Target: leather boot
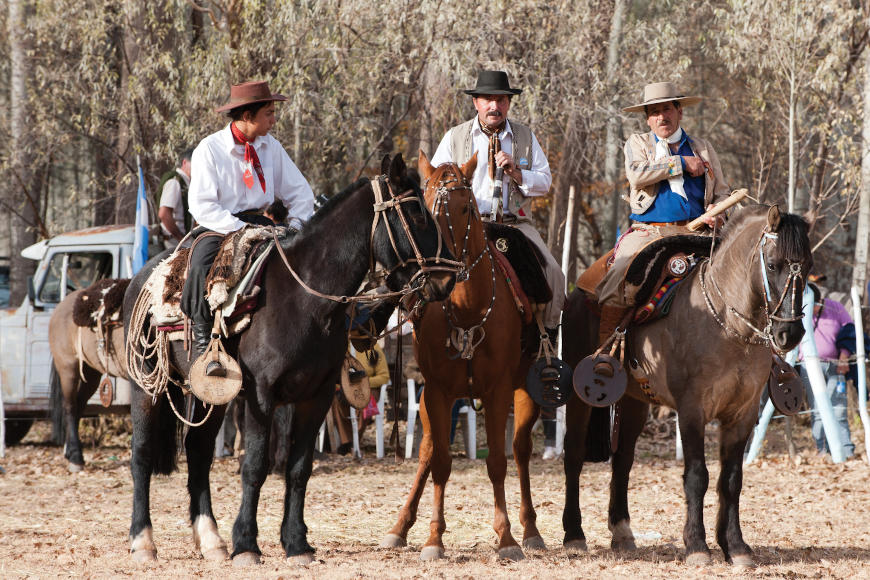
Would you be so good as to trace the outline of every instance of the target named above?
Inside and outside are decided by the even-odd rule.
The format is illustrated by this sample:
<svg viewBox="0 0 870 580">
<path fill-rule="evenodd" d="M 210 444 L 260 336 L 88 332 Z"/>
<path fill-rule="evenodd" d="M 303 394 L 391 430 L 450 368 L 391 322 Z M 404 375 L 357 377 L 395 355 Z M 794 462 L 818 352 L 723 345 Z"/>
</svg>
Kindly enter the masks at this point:
<svg viewBox="0 0 870 580">
<path fill-rule="evenodd" d="M 599 329 L 599 347 L 605 343 L 611 336 L 617 328 L 628 311 L 626 307 L 608 305 L 604 304 L 601 309 L 601 317 Z M 599 361 L 594 368 L 594 372 L 603 376 L 612 377 L 615 371 L 610 363 L 605 361 Z"/>
<path fill-rule="evenodd" d="M 212 323 L 192 323 L 194 355 L 193 360 L 198 359 L 207 349 L 211 339 L 211 335 Z M 212 360 L 207 364 L 205 372 L 206 376 L 226 377 L 226 370 L 220 362 L 216 360 Z"/>
</svg>

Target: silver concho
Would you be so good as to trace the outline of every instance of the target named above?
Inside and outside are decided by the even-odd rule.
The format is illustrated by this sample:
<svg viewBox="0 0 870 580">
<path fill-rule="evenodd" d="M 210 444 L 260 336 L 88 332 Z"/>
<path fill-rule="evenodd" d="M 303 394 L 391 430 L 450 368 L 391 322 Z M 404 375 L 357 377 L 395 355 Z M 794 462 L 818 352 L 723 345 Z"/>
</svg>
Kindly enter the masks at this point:
<svg viewBox="0 0 870 580">
<path fill-rule="evenodd" d="M 495 244 L 497 249 L 502 253 L 506 253 L 508 250 L 508 242 L 507 238 L 501 237 L 496 240 Z"/>
</svg>

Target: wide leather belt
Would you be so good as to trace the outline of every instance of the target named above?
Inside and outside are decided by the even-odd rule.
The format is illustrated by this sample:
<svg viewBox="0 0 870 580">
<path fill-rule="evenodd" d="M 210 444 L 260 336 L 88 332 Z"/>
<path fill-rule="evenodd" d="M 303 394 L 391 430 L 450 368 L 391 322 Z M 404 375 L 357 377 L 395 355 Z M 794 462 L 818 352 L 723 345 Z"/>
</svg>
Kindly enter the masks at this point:
<svg viewBox="0 0 870 580">
<path fill-rule="evenodd" d="M 635 222 L 636 224 L 641 225 L 660 226 L 658 227 L 669 226 L 685 226 L 689 224 L 689 220 L 678 220 L 680 221 L 668 222 Z"/>
</svg>

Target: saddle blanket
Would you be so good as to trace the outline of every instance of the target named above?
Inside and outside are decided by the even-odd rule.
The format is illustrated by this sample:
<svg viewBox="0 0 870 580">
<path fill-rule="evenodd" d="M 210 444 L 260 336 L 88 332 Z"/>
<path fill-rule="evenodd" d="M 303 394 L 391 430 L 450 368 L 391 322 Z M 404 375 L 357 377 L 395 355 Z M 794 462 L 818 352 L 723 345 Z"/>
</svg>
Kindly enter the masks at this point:
<svg viewBox="0 0 870 580">
<path fill-rule="evenodd" d="M 82 291 L 77 297 L 73 306 L 73 321 L 78 327 L 95 328 L 100 323 L 106 325 L 111 322 L 116 322 L 120 320 L 122 306 L 125 293 L 131 279 L 105 279 L 97 282 Z"/>
</svg>

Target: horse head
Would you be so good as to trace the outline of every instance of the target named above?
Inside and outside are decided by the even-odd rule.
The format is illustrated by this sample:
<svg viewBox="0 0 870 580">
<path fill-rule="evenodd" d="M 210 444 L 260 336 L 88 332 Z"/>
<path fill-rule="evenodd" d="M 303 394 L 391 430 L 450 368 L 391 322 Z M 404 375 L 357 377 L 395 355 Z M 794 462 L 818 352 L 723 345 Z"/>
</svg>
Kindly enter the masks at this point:
<svg viewBox="0 0 870 580">
<path fill-rule="evenodd" d="M 418 181 L 410 175 L 400 153 L 391 160 L 386 155 L 382 163 L 382 173 L 385 178 L 385 187 L 381 187 L 380 199 L 375 195 L 376 225 L 372 233 L 372 256 L 390 272 L 386 280 L 387 286 L 394 291 L 410 284 L 425 301 L 439 301 L 449 296 L 455 282 L 457 266 L 450 251 L 443 246 L 440 230 L 426 208 Z M 383 220 L 378 220 L 379 213 L 383 214 Z"/>
<path fill-rule="evenodd" d="M 424 198 L 427 206 L 433 214 L 446 238 L 448 246 L 463 265 L 459 275 L 460 282 L 467 279 L 471 264 L 468 262 L 476 263 L 477 259 L 485 249 L 486 240 L 483 231 L 483 225 L 470 182 L 477 163 L 476 153 L 461 167 L 451 162 L 434 168 L 421 150 L 418 162 L 418 167 L 425 184 Z"/>
<path fill-rule="evenodd" d="M 767 212 L 767 223 L 759 243 L 759 257 L 766 311 L 769 318 L 771 343 L 774 347 L 781 351 L 788 351 L 796 347 L 804 335 L 802 299 L 805 282 L 813 263 L 806 221 L 797 215 L 781 213 L 777 205 L 772 205 Z"/>
</svg>

